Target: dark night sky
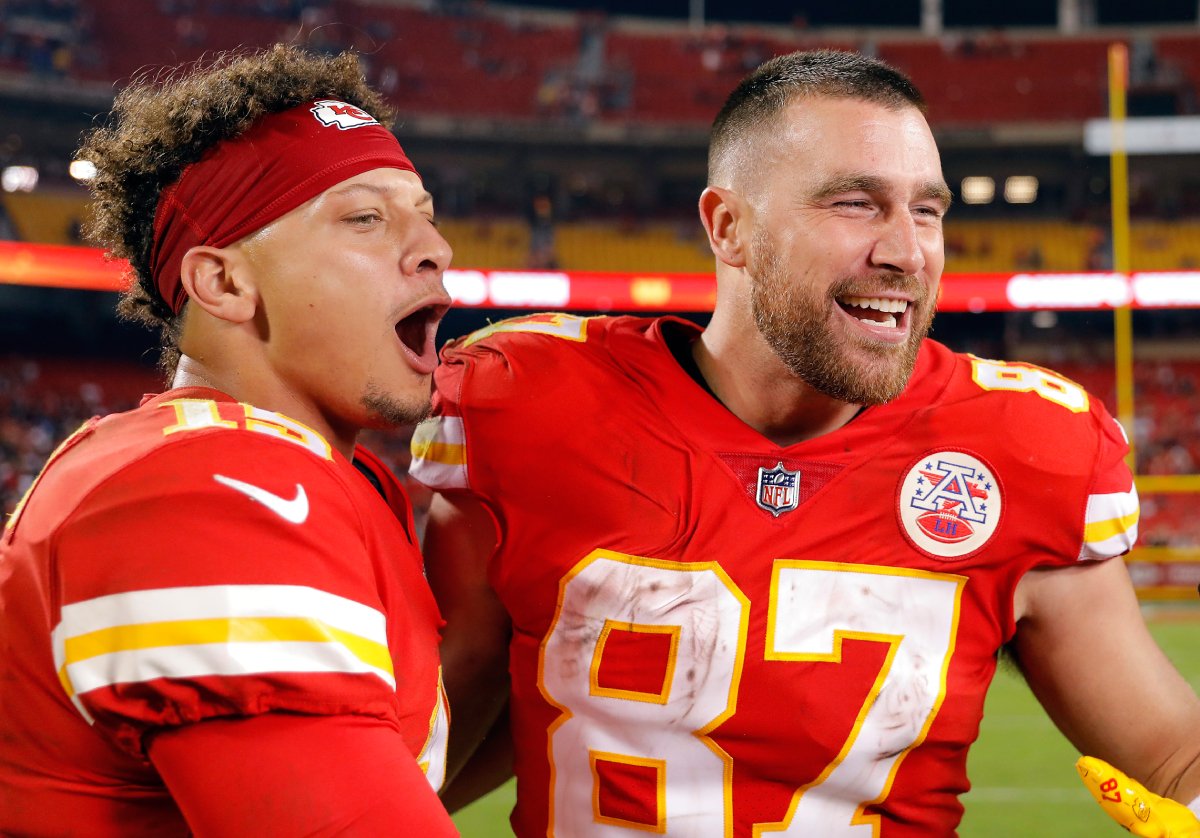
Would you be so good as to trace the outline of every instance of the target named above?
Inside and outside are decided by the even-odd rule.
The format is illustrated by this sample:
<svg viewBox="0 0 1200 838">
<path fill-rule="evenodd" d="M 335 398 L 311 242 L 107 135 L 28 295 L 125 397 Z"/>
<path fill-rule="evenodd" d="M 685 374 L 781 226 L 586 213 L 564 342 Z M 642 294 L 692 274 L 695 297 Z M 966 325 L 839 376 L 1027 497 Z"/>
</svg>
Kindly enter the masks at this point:
<svg viewBox="0 0 1200 838">
<path fill-rule="evenodd" d="M 919 23 L 920 0 L 807 0 L 788 3 L 775 0 L 705 0 L 705 16 L 708 21 L 789 23 L 801 16 L 812 26 L 916 27 Z M 1006 0 L 1002 4 L 977 0 L 942 0 L 946 26 L 1053 26 L 1056 20 L 1057 0 Z M 1128 24 L 1196 21 L 1197 0 L 1095 0 L 1100 23 Z M 690 0 L 610 0 L 603 2 L 556 0 L 491 0 L 493 5 L 518 5 L 550 8 L 601 9 L 612 14 L 683 18 L 688 16 Z"/>
</svg>

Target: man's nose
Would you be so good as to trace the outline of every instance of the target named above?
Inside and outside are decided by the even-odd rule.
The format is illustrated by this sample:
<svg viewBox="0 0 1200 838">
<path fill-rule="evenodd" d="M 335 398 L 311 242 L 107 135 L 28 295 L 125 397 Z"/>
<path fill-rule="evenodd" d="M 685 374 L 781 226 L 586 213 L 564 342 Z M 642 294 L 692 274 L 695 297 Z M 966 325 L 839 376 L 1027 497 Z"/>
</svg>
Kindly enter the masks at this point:
<svg viewBox="0 0 1200 838">
<path fill-rule="evenodd" d="M 445 271 L 450 265 L 453 254 L 452 248 L 434 225 L 423 217 L 417 221 L 402 255 L 402 269 L 407 276 L 427 271 L 439 273 Z"/>
<path fill-rule="evenodd" d="M 908 211 L 897 211 L 888 214 L 882 221 L 880 231 L 871 253 L 872 266 L 909 276 L 914 275 L 925 267 L 926 261 L 918 233 L 916 221 Z"/>
</svg>

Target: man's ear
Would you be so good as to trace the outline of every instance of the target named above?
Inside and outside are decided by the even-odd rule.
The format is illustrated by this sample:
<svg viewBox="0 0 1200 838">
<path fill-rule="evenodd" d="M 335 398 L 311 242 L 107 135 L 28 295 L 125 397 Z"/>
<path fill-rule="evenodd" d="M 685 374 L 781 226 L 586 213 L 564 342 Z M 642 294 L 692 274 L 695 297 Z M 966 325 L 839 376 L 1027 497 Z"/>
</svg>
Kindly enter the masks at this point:
<svg viewBox="0 0 1200 838">
<path fill-rule="evenodd" d="M 699 212 L 701 221 L 707 233 L 711 250 L 717 258 L 731 267 L 740 268 L 745 266 L 748 243 L 743 240 L 748 229 L 747 207 L 736 192 L 721 187 L 709 186 L 702 193 L 699 200 Z"/>
<path fill-rule="evenodd" d="M 184 255 L 181 266 L 181 279 L 189 301 L 219 319 L 234 323 L 243 323 L 254 319 L 259 300 L 256 289 L 233 252 L 228 249 L 205 246 L 196 246 L 189 249 Z"/>
</svg>

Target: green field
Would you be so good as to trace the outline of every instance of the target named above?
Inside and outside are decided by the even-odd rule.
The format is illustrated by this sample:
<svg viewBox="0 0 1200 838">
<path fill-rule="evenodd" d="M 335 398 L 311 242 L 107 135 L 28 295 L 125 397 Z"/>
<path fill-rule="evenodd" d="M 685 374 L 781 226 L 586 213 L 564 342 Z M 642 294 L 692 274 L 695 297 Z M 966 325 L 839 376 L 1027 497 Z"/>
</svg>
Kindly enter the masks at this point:
<svg viewBox="0 0 1200 838">
<path fill-rule="evenodd" d="M 1050 723 L 1019 677 L 1007 671 L 999 672 L 990 691 L 979 740 L 970 754 L 969 769 L 974 789 L 963 798 L 966 814 L 959 833 L 962 838 L 1098 838 L 1127 835 L 1101 812 L 1076 777 L 1074 764 L 1077 754 Z M 1200 621 L 1151 618 L 1151 629 L 1159 643 L 1196 689 L 1200 690 Z M 511 783 L 463 810 L 455 819 L 465 838 L 512 838 L 507 818 L 514 797 Z"/>
</svg>

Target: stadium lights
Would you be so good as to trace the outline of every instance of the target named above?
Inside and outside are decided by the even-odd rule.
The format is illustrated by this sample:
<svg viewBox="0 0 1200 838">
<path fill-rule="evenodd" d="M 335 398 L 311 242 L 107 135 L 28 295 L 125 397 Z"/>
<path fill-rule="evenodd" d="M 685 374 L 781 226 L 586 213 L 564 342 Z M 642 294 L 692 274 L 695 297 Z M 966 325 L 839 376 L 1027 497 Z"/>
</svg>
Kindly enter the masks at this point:
<svg viewBox="0 0 1200 838">
<path fill-rule="evenodd" d="M 993 178 L 986 176 L 972 176 L 963 178 L 960 191 L 963 202 L 967 204 L 986 204 L 993 201 L 995 194 L 995 182 Z"/>
<path fill-rule="evenodd" d="M 1034 176 L 1010 176 L 1005 179 L 1004 198 L 1008 203 L 1017 204 L 1028 204 L 1036 201 L 1038 188 L 1038 179 Z"/>
<path fill-rule="evenodd" d="M 6 192 L 32 192 L 37 186 L 39 175 L 38 171 L 35 167 L 29 166 L 16 165 L 5 167 L 0 175 L 0 187 Z"/>
<path fill-rule="evenodd" d="M 78 182 L 87 182 L 94 178 L 96 174 L 96 167 L 91 161 L 85 160 L 73 160 L 69 165 L 68 171 L 70 176 Z"/>
</svg>

